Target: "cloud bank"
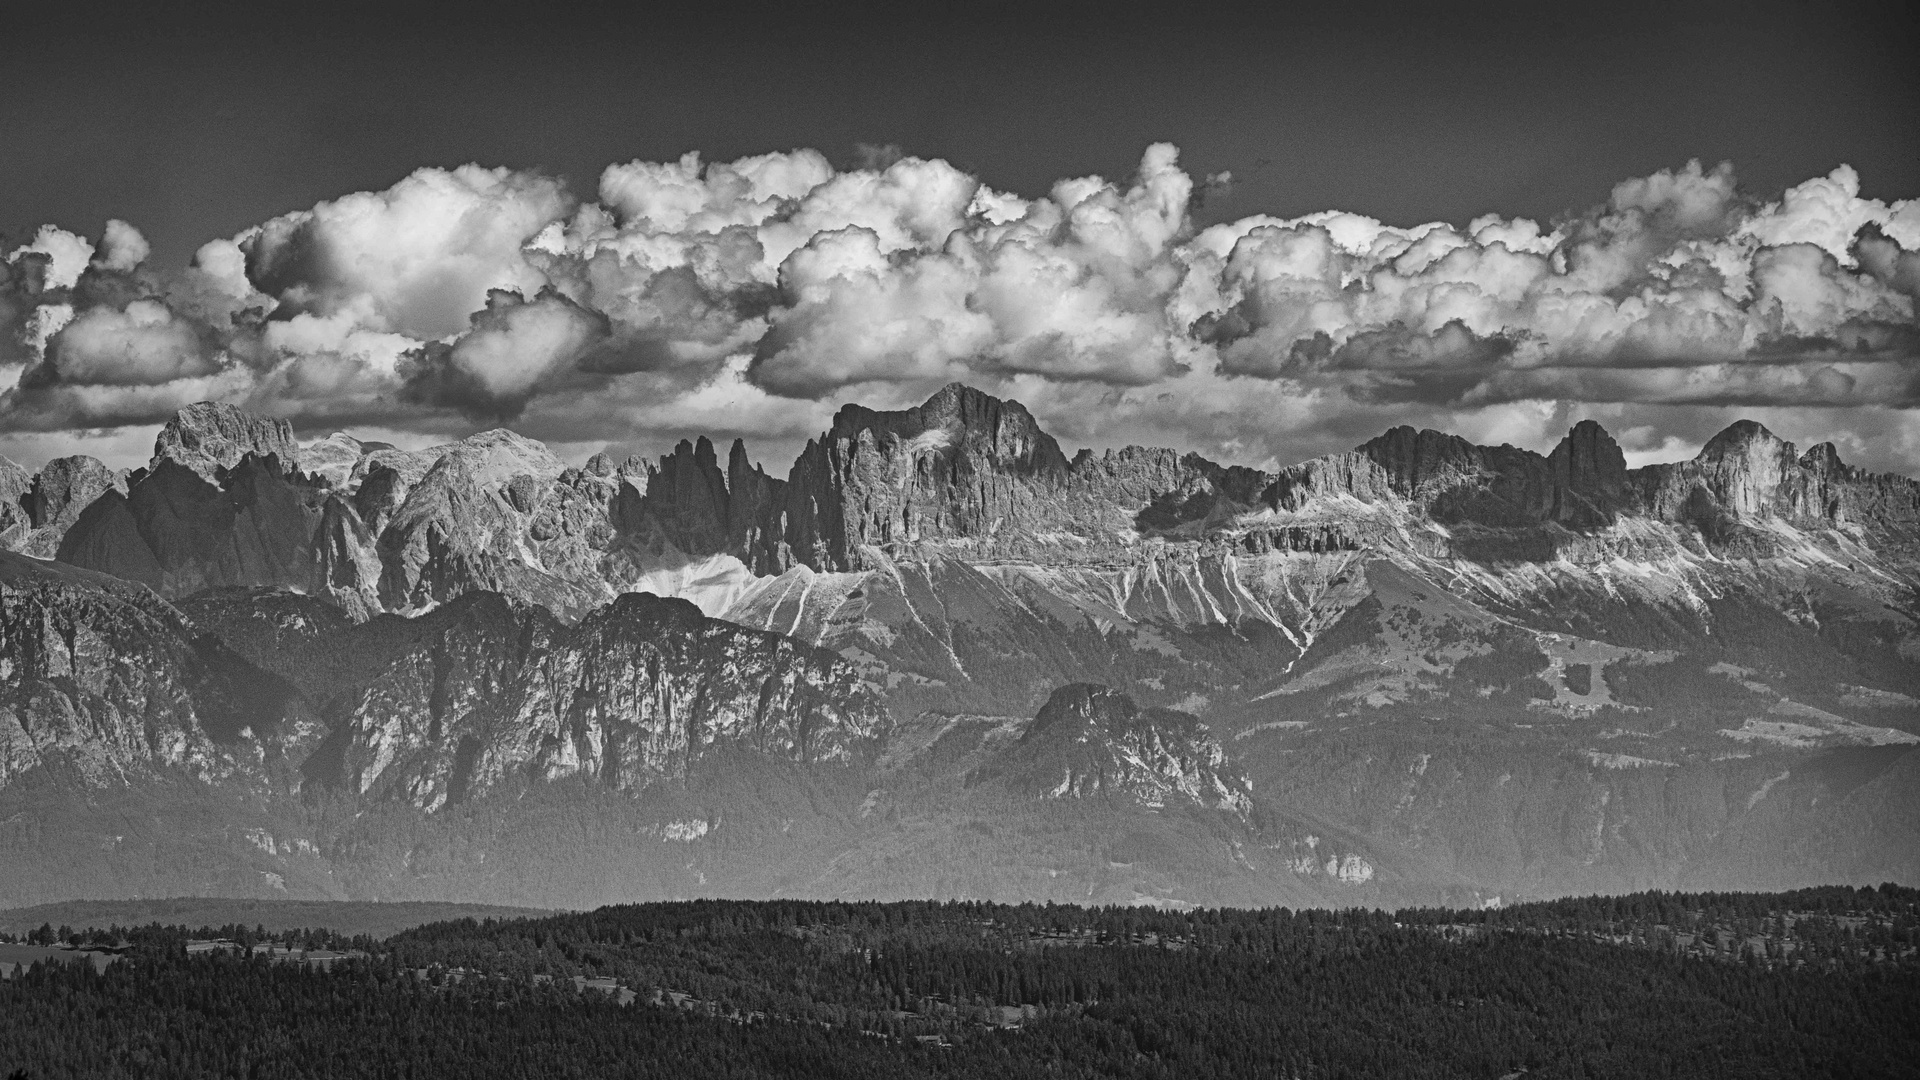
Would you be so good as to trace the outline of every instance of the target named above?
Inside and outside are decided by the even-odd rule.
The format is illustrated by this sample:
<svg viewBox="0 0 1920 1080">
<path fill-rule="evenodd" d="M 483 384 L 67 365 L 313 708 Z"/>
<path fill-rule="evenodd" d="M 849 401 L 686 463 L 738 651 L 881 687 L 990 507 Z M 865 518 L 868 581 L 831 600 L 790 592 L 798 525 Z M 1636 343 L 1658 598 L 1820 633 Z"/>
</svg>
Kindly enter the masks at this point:
<svg viewBox="0 0 1920 1080">
<path fill-rule="evenodd" d="M 1340 448 L 1402 421 L 1538 446 L 1580 415 L 1602 418 L 1636 454 L 1688 448 L 1735 414 L 1757 415 L 1790 436 L 1836 438 L 1866 463 L 1920 472 L 1920 201 L 1869 200 L 1846 165 L 1769 198 L 1742 191 L 1730 166 L 1688 165 L 1619 183 L 1600 204 L 1549 223 L 1498 216 L 1401 228 L 1343 210 L 1194 227 L 1195 186 L 1171 145 L 1153 145 L 1129 179 L 1068 178 L 1034 199 L 995 190 L 950 164 L 868 146 L 848 171 L 810 149 L 711 163 L 697 157 L 608 166 L 591 201 L 551 177 L 499 168 L 422 169 L 385 191 L 346 195 L 207 243 L 184 270 L 155 269 L 136 226 L 110 221 L 96 240 L 50 225 L 0 259 L 0 449 L 78 445 L 163 420 L 182 405 L 211 397 L 291 420 L 309 434 L 342 427 L 435 438 L 502 423 L 560 444 L 648 447 L 695 429 L 754 437 L 776 463 L 844 401 L 904 404 L 955 378 L 1021 398 L 1070 443 L 1163 442 L 1262 465 Z"/>
</svg>

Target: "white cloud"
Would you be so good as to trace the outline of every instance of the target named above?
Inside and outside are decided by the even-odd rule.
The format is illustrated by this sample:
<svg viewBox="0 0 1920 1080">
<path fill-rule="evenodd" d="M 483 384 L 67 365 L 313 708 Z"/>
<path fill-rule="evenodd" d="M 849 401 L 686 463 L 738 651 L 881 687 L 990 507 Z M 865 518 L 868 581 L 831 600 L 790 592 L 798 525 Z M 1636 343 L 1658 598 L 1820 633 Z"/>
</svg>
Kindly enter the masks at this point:
<svg viewBox="0 0 1920 1080">
<path fill-rule="evenodd" d="M 120 310 L 99 306 L 79 312 L 46 342 L 46 369 L 62 382 L 114 386 L 153 386 L 183 378 L 209 375 L 221 367 L 210 347 L 202 340 L 200 327 L 175 315 L 163 302 L 138 299 Z"/>
<path fill-rule="evenodd" d="M 0 400 L 0 424 L 17 429 L 156 422 L 186 394 L 216 395 L 303 425 L 369 424 L 439 436 L 503 418 L 540 437 L 636 444 L 701 428 L 792 440 L 816 429 L 838 401 L 907 404 L 952 378 L 1021 398 L 1069 440 L 1170 442 L 1238 461 L 1282 461 L 1360 441 L 1393 422 L 1427 423 L 1517 440 L 1597 410 L 1638 431 L 1635 454 L 1706 437 L 1695 429 L 1731 409 L 1796 410 L 1907 440 L 1854 440 L 1871 459 L 1920 461 L 1915 428 L 1868 419 L 1920 401 L 1920 202 L 1867 200 L 1845 165 L 1764 201 L 1739 189 L 1731 166 L 1695 163 L 1615 184 L 1601 205 L 1553 224 L 1489 213 L 1468 223 L 1396 225 L 1340 209 L 1285 219 L 1259 215 L 1194 231 L 1188 213 L 1194 189 L 1171 145 L 1150 146 L 1132 178 L 1066 178 L 1032 199 L 991 189 L 952 165 L 877 147 L 844 172 L 814 150 L 608 166 L 592 202 L 578 203 L 551 177 L 499 168 L 422 169 L 384 191 L 344 195 L 203 246 L 185 271 L 155 270 L 137 228 L 111 221 L 97 243 L 50 225 L 0 265 L 0 362 L 20 383 Z"/>
<path fill-rule="evenodd" d="M 573 207 L 559 182 L 538 175 L 469 165 L 452 170 L 421 169 L 384 192 L 354 194 L 273 219 L 239 240 L 253 286 L 278 300 L 283 309 L 329 316 L 347 312 L 366 328 L 430 339 L 458 333 L 484 304 L 490 289 L 510 289 L 532 294 L 548 283 L 544 275 L 527 261 L 522 246 Z"/>
<path fill-rule="evenodd" d="M 151 251 L 149 243 L 138 229 L 125 221 L 113 219 L 106 223 L 102 242 L 98 254 L 98 262 L 104 268 L 115 271 L 130 272 L 145 262 Z"/>
<path fill-rule="evenodd" d="M 517 293 L 498 291 L 489 294 L 486 309 L 472 317 L 470 330 L 448 344 L 432 343 L 403 359 L 401 366 L 409 399 L 429 404 L 450 406 L 480 418 L 510 418 L 518 414 L 544 381 L 561 374 L 608 335 L 607 319 L 548 289 L 529 302 Z"/>
<path fill-rule="evenodd" d="M 50 259 L 46 274 L 46 287 L 56 289 L 68 289 L 74 286 L 94 255 L 94 246 L 84 238 L 53 225 L 43 225 L 38 231 L 33 242 L 16 249 L 8 257 L 9 262 L 18 262 L 22 255 L 31 253 L 45 255 Z"/>
</svg>

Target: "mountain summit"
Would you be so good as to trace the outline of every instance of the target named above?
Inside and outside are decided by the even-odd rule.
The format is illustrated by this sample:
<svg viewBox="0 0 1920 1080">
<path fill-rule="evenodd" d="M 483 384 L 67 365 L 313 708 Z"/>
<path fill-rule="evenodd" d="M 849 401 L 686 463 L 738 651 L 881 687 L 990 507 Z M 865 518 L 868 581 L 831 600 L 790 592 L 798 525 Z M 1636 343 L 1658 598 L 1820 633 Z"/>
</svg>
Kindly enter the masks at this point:
<svg viewBox="0 0 1920 1080">
<path fill-rule="evenodd" d="M 782 476 L 754 467 L 744 444 L 686 440 L 664 457 L 567 465 L 538 443 L 502 430 L 415 452 L 336 435 L 302 448 L 282 424 L 203 404 L 164 428 L 151 466 L 121 479 L 84 460 L 0 470 L 1 534 L 18 555 L 0 655 L 0 819 L 24 813 L 45 826 L 9 856 L 41 884 L 0 901 L 28 902 L 110 867 L 161 865 L 192 844 L 245 889 L 563 905 L 682 895 L 957 895 L 1131 903 L 1430 903 L 1651 887 L 1747 889 L 1920 877 L 1920 483 L 1849 467 L 1830 443 L 1802 452 L 1753 422 L 1731 425 L 1691 460 L 1634 468 L 1601 425 L 1583 420 L 1548 454 L 1400 427 L 1345 452 L 1266 472 L 1145 446 L 1067 456 L 1024 407 L 954 384 L 912 410 L 843 409 Z M 169 823 L 127 856 L 93 809 Z M 137 679 L 103 659 L 115 649 L 153 660 Z M 132 715 L 162 725 L 135 740 Z"/>
</svg>

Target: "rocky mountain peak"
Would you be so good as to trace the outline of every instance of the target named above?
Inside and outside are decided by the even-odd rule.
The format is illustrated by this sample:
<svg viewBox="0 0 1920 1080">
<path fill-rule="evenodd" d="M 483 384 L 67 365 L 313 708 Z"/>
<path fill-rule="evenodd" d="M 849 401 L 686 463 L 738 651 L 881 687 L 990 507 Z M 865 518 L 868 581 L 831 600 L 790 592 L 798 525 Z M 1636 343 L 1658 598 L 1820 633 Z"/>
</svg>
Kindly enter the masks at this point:
<svg viewBox="0 0 1920 1080">
<path fill-rule="evenodd" d="M 356 467 L 366 456 L 370 448 L 359 440 L 343 432 L 336 432 L 300 449 L 293 464 L 303 473 L 322 478 L 333 487 L 342 488 L 349 486 Z"/>
<path fill-rule="evenodd" d="M 8 548 L 17 547 L 19 537 L 31 529 L 31 518 L 25 502 L 34 480 L 34 475 L 10 459 L 0 456 L 0 537 L 4 537 Z"/>
<path fill-rule="evenodd" d="M 491 429 L 470 436 L 448 447 L 422 480 L 423 484 L 434 482 L 437 473 L 443 483 L 457 476 L 466 482 L 485 487 L 501 485 L 519 475 L 531 475 L 547 480 L 557 477 L 567 466 L 543 444 L 506 429 Z"/>
<path fill-rule="evenodd" d="M 164 425 L 155 443 L 154 461 L 173 460 L 211 480 L 218 470 L 234 467 L 246 454 L 274 455 L 291 467 L 300 453 L 290 422 L 258 417 L 223 402 L 199 402 L 182 409 Z"/>
<path fill-rule="evenodd" d="M 681 440 L 671 453 L 644 467 L 631 492 L 618 496 L 614 513 L 622 529 L 668 543 L 687 555 L 725 554 L 734 556 L 759 573 L 777 573 L 786 568 L 780 527 L 785 485 L 752 464 L 743 441 L 735 439 L 723 472 L 713 443 L 704 436 L 695 441 Z"/>
<path fill-rule="evenodd" d="M 1153 808 L 1194 805 L 1245 815 L 1251 808 L 1251 784 L 1232 768 L 1221 745 L 1195 716 L 1167 709 L 1141 709 L 1128 695 L 1105 685 L 1078 683 L 1060 687 L 1050 697 L 1009 755 L 1019 760 L 1007 767 L 1017 785 L 1046 798 L 1090 797 L 1103 794 L 1121 796 Z"/>
<path fill-rule="evenodd" d="M 93 457 L 79 455 L 49 460 L 36 475 L 0 457 L 0 545 L 37 558 L 53 558 L 65 534 L 89 505 L 109 490 L 124 489 L 121 476 Z"/>
<path fill-rule="evenodd" d="M 1908 478 L 1864 473 L 1845 465 L 1833 443 L 1823 443 L 1802 454 L 1756 421 L 1740 420 L 1711 438 L 1693 460 L 1648 466 L 1632 475 L 1646 513 L 1656 518 L 1691 525 L 1712 542 L 1735 541 L 1754 553 L 1771 550 L 1772 541 L 1748 528 L 1768 518 L 1819 529 L 1848 524 L 1883 532 L 1890 527 L 1902 531 L 1920 516 L 1920 486 Z"/>
<path fill-rule="evenodd" d="M 1044 432 L 1025 407 L 956 383 L 944 388 L 921 406 L 901 411 L 878 411 L 850 405 L 841 409 L 827 435 L 810 443 L 793 467 L 784 493 L 786 557 L 819 569 L 863 569 L 912 550 L 992 535 L 1045 519 L 1058 492 L 1069 480 L 1073 469 L 1055 440 Z"/>
<path fill-rule="evenodd" d="M 957 381 L 941 389 L 920 406 L 900 411 L 876 411 L 852 404 L 840 409 L 826 440 L 856 440 L 866 431 L 878 445 L 890 439 L 909 444 L 916 452 L 943 451 L 955 456 L 966 455 L 976 469 L 986 466 L 998 470 L 1026 473 L 1045 472 L 1063 475 L 1071 465 L 1053 437 L 1044 432 L 1027 408 L 1017 401 L 1001 400 Z"/>
<path fill-rule="evenodd" d="M 1718 503 L 1739 520 L 1757 519 L 1780 509 L 1776 504 L 1783 484 L 1798 473 L 1797 450 L 1757 422 L 1743 419 L 1731 425 L 1705 444 L 1696 459 L 1707 487 Z"/>
<path fill-rule="evenodd" d="M 663 597 L 650 592 L 626 592 L 616 597 L 611 604 L 596 613 L 592 618 L 628 622 L 663 632 L 687 633 L 703 628 L 710 621 L 693 602 L 675 597 Z"/>
<path fill-rule="evenodd" d="M 1808 449 L 1799 459 L 1800 467 L 1827 476 L 1840 476 L 1848 469 L 1840 456 L 1836 445 L 1832 441 L 1820 443 Z"/>
<path fill-rule="evenodd" d="M 1395 428 L 1357 448 L 1356 453 L 1375 462 L 1388 477 L 1395 492 L 1422 505 L 1437 522 L 1466 522 L 1498 528 L 1527 527 L 1548 519 L 1555 505 L 1555 491 L 1547 459 L 1536 453 L 1509 445 L 1485 448 L 1456 435 L 1401 426 Z"/>
<path fill-rule="evenodd" d="M 1463 473 L 1477 471 L 1480 465 L 1478 447 L 1462 437 L 1428 429 L 1418 430 L 1404 425 L 1390 429 L 1359 447 L 1357 451 L 1376 462 L 1392 479 L 1397 489 L 1409 494 L 1434 481 Z"/>
<path fill-rule="evenodd" d="M 1780 455 L 1784 447 L 1785 456 L 1792 457 L 1795 449 L 1757 421 L 1742 419 L 1729 425 L 1705 444 L 1696 459 L 1705 462 L 1718 461 L 1737 456 L 1757 457 Z"/>
<path fill-rule="evenodd" d="M 1611 523 L 1624 504 L 1627 492 L 1627 472 L 1624 454 L 1608 432 L 1596 422 L 1588 418 L 1576 424 L 1548 457 L 1555 493 L 1553 516 L 1556 521 L 1571 527 L 1590 527 Z"/>
<path fill-rule="evenodd" d="M 90 456 L 75 455 L 50 460 L 35 478 L 32 490 L 27 499 L 27 508 L 37 528 L 57 525 L 63 528 L 71 523 L 87 505 L 106 491 L 116 486 L 117 476 L 104 463 Z"/>
</svg>

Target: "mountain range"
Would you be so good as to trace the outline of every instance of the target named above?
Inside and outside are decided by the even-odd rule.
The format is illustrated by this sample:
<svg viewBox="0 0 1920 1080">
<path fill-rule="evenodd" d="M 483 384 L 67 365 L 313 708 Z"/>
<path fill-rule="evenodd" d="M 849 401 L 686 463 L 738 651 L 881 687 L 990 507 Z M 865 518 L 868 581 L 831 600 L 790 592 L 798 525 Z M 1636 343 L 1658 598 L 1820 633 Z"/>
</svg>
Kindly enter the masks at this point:
<svg viewBox="0 0 1920 1080">
<path fill-rule="evenodd" d="M 148 467 L 120 474 L 89 458 L 56 459 L 37 472 L 0 464 L 0 907 L 67 899 L 183 895 L 430 900 L 560 907 L 676 897 L 956 897 L 1165 904 L 1485 904 L 1573 893 L 1920 880 L 1920 482 L 1848 467 L 1831 443 L 1802 451 L 1752 422 L 1734 423 L 1689 460 L 1630 469 L 1612 436 L 1584 420 L 1549 454 L 1398 427 L 1350 451 L 1269 473 L 1152 447 L 1067 455 L 1023 407 L 956 384 L 904 412 L 845 407 L 781 478 L 700 438 L 656 460 L 564 462 L 538 443 L 502 429 L 416 452 L 337 434 L 303 445 L 288 424 L 203 402 L 163 427 Z"/>
</svg>

